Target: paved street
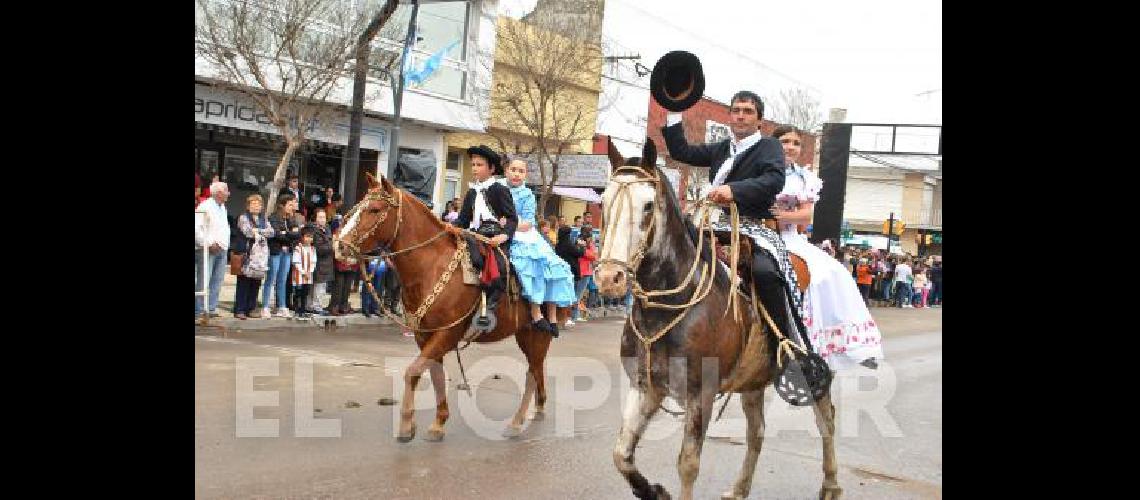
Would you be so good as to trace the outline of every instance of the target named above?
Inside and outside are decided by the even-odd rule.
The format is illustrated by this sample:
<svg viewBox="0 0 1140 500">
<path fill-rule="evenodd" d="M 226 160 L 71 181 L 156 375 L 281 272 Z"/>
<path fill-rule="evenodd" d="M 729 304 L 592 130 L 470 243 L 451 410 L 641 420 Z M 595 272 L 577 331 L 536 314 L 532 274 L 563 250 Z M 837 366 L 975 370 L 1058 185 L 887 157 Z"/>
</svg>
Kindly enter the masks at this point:
<svg viewBox="0 0 1140 500">
<path fill-rule="evenodd" d="M 443 442 L 423 440 L 435 412 L 429 380 L 421 380 L 416 401 L 419 435 L 408 444 L 396 443 L 393 430 L 399 406 L 378 405 L 380 398 L 402 399 L 402 367 L 417 353 L 414 342 L 390 324 L 351 325 L 331 332 L 282 320 L 261 321 L 258 329 L 228 330 L 224 338 L 217 330 L 198 328 L 195 339 L 195 490 L 198 498 L 633 498 L 628 487 L 613 465 L 611 453 L 620 424 L 621 404 L 628 384 L 617 357 L 622 319 L 613 317 L 581 323 L 553 342 L 549 356 L 547 417 L 529 424 L 520 438 L 508 440 L 498 436 L 519 402 L 524 358 L 512 339 L 494 345 L 473 345 L 461 354 L 475 398 L 456 388 L 461 376 L 453 353 L 445 359 L 451 415 Z M 847 499 L 915 499 L 942 498 L 942 309 L 871 309 L 884 333 L 886 359 L 877 371 L 862 368 L 842 374 L 832 386 L 837 408 L 839 480 Z M 821 448 L 810 408 L 791 408 L 769 390 L 766 397 L 767 431 L 750 498 L 814 499 L 821 483 Z M 721 420 L 711 425 L 696 486 L 696 498 L 718 498 L 735 480 L 745 452 L 743 414 L 735 397 Z M 680 484 L 675 465 L 681 442 L 680 418 L 659 412 L 638 449 L 635 462 L 646 477 L 676 494 Z M 249 374 L 276 367 L 276 374 L 250 379 Z M 261 433 L 276 437 L 238 437 Z"/>
</svg>

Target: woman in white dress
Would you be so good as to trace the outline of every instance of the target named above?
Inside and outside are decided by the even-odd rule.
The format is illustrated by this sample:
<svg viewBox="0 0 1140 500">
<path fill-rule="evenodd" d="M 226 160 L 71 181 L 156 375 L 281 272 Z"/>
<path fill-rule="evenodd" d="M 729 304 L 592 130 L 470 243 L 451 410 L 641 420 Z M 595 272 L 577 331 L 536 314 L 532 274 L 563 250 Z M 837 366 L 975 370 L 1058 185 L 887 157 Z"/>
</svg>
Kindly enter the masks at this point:
<svg viewBox="0 0 1140 500">
<path fill-rule="evenodd" d="M 845 266 L 819 248 L 811 244 L 799 228 L 812 222 L 814 204 L 819 198 L 822 182 L 813 172 L 793 163 L 801 152 L 801 134 L 792 126 L 782 126 L 775 129 L 773 135 L 783 145 L 787 166 L 784 188 L 777 197 L 773 213 L 779 222 L 781 235 L 789 252 L 796 254 L 804 260 L 810 273 L 810 282 L 803 299 L 803 319 L 814 349 L 836 371 L 860 364 L 873 368 L 877 367 L 876 360 L 883 358 L 881 333 L 863 301 L 855 281 Z"/>
</svg>

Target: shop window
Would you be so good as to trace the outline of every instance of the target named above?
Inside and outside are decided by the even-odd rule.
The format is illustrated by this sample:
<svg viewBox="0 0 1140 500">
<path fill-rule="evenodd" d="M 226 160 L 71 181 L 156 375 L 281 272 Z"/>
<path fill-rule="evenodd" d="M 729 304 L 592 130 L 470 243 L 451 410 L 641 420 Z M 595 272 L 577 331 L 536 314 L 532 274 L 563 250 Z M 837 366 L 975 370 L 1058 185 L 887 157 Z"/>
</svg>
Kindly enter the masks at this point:
<svg viewBox="0 0 1140 500">
<path fill-rule="evenodd" d="M 231 195 L 227 203 L 227 210 L 231 213 L 240 213 L 244 211 L 246 197 L 252 194 L 257 193 L 262 195 L 263 201 L 267 201 L 270 186 L 282 153 L 274 150 L 236 147 L 227 147 L 225 151 L 225 166 L 224 180 L 229 186 Z M 300 155 L 295 154 L 286 170 L 290 172 L 298 172 L 300 165 Z M 267 212 L 272 211 L 272 207 L 266 207 Z"/>
<path fill-rule="evenodd" d="M 457 151 L 449 151 L 447 155 L 446 168 L 447 170 L 458 171 L 460 170 L 460 153 Z"/>
<path fill-rule="evenodd" d="M 401 147 L 398 151 L 397 168 L 392 181 L 399 187 L 409 191 L 426 203 L 430 205 L 433 195 L 438 164 L 433 151 L 427 150 Z"/>
</svg>

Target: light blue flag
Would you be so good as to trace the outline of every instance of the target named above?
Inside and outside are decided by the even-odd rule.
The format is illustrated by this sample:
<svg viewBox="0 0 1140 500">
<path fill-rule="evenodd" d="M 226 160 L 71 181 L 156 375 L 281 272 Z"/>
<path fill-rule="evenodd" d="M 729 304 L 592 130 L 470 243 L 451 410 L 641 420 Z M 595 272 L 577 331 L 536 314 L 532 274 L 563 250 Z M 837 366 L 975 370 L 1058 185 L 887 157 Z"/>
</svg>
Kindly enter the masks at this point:
<svg viewBox="0 0 1140 500">
<path fill-rule="evenodd" d="M 447 46 L 441 49 L 429 57 L 422 68 L 417 71 L 409 61 L 405 67 L 405 86 L 412 84 L 422 84 L 438 69 L 445 54 L 460 42 L 457 40 Z"/>
</svg>

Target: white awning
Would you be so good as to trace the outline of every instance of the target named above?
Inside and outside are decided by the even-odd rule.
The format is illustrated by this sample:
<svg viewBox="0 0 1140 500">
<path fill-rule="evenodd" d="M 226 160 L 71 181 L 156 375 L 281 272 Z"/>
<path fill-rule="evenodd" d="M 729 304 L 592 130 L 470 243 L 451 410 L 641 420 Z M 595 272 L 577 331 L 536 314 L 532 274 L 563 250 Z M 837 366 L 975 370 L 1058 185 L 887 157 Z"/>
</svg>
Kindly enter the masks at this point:
<svg viewBox="0 0 1140 500">
<path fill-rule="evenodd" d="M 580 187 L 565 187 L 555 186 L 553 189 L 553 193 L 561 196 L 582 200 L 591 203 L 600 203 L 603 199 L 593 189 Z"/>
</svg>

